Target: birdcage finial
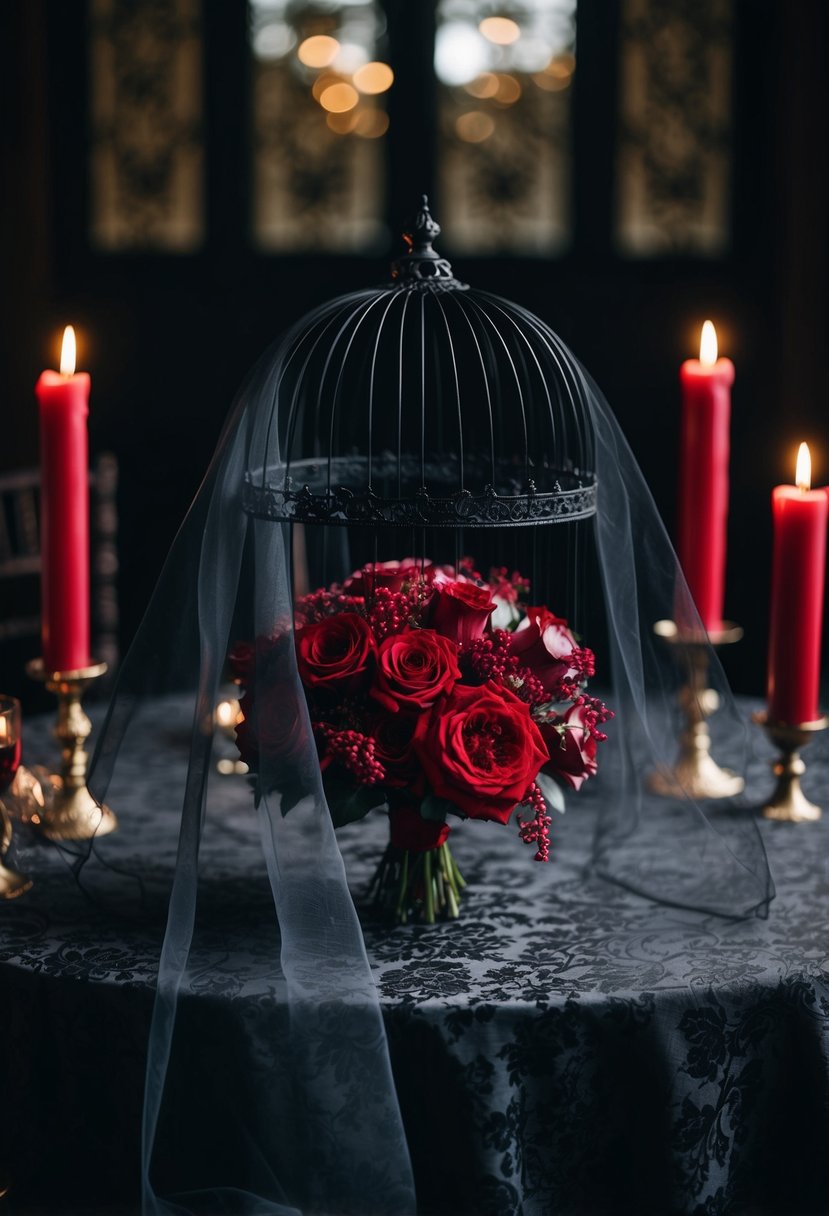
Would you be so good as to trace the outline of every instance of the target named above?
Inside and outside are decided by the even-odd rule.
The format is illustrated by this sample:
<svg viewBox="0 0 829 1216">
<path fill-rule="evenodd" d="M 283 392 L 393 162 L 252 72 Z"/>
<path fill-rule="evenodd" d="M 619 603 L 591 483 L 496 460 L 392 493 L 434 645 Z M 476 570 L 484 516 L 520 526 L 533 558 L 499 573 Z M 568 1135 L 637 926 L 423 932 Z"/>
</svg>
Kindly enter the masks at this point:
<svg viewBox="0 0 829 1216">
<path fill-rule="evenodd" d="M 420 207 L 412 219 L 408 221 L 403 231 L 403 237 L 412 252 L 416 251 L 423 256 L 432 256 L 434 252 L 431 248 L 432 243 L 441 232 L 440 226 L 432 216 L 429 207 L 427 194 L 422 194 Z"/>
<path fill-rule="evenodd" d="M 433 249 L 432 243 L 441 232 L 440 226 L 430 213 L 428 198 L 424 193 L 418 210 L 402 231 L 407 251 L 392 263 L 392 277 L 398 286 L 409 288 L 428 285 L 434 289 L 462 289 L 466 286 L 454 278 L 450 263 Z"/>
</svg>

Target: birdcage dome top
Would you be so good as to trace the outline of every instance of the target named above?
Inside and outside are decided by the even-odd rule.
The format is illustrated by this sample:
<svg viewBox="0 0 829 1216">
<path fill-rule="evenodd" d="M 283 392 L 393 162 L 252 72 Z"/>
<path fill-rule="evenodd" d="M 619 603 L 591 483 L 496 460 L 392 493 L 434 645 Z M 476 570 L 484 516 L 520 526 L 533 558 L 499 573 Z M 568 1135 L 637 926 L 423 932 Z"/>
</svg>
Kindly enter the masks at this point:
<svg viewBox="0 0 829 1216">
<path fill-rule="evenodd" d="M 432 244 L 440 231 L 425 198 L 404 233 L 406 250 L 393 264 L 390 284 L 335 298 L 299 321 L 275 355 L 265 391 L 252 404 L 244 492 L 245 511 L 260 518 L 309 524 L 372 524 L 408 527 L 508 526 L 575 521 L 595 514 L 597 489 L 594 471 L 592 434 L 582 370 L 559 338 L 543 321 L 518 305 L 460 282 Z"/>
</svg>

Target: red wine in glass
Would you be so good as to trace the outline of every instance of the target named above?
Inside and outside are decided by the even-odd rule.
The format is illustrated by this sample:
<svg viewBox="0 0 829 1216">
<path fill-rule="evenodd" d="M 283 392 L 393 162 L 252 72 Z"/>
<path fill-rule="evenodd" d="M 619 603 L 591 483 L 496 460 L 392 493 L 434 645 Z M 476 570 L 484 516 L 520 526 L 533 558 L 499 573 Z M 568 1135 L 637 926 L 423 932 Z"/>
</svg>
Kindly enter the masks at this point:
<svg viewBox="0 0 829 1216">
<path fill-rule="evenodd" d="M 0 746 L 0 794 L 6 791 L 12 782 L 19 766 L 21 748 L 19 738 L 15 744 Z"/>
<path fill-rule="evenodd" d="M 21 754 L 21 720 L 20 703 L 14 698 L 0 695 L 0 796 L 11 785 L 20 764 Z"/>
</svg>

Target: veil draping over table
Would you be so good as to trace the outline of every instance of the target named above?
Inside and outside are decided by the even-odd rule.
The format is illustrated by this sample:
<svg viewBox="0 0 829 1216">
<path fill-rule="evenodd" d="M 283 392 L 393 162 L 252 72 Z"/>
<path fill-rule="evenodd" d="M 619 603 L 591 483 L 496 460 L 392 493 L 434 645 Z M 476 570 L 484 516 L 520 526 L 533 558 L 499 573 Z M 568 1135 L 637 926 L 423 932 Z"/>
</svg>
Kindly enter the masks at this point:
<svg viewBox="0 0 829 1216">
<path fill-rule="evenodd" d="M 393 1080 L 383 1021 L 359 922 L 325 799 L 317 756 L 292 646 L 285 646 L 277 663 L 257 658 L 253 679 L 274 714 L 260 741 L 260 801 L 256 809 L 263 865 L 244 890 L 231 891 L 199 862 L 205 834 L 222 832 L 223 785 L 213 770 L 214 715 L 229 649 L 237 638 L 256 638 L 293 624 L 291 524 L 253 516 L 244 506 L 244 487 L 253 450 L 278 467 L 284 438 L 278 421 L 288 368 L 302 333 L 334 316 L 343 299 L 321 307 L 263 357 L 240 393 L 209 470 L 170 553 L 150 606 L 122 669 L 95 755 L 89 786 L 101 802 L 117 786 L 119 767 L 133 746 L 135 715 L 163 716 L 164 695 L 186 698 L 191 726 L 187 767 L 170 773 L 167 810 L 180 819 L 177 860 L 168 884 L 159 878 L 159 901 L 167 908 L 148 1054 L 143 1136 L 144 1203 L 146 1212 L 414 1213 L 416 1200 L 406 1136 Z M 653 633 L 653 623 L 681 611 L 685 621 L 697 620 L 676 558 L 638 466 L 604 398 L 571 353 L 547 326 L 518 306 L 501 303 L 522 326 L 536 357 L 564 377 L 591 433 L 599 507 L 593 524 L 612 665 L 610 701 L 616 712 L 600 778 L 602 808 L 594 847 L 597 871 L 654 899 L 733 917 L 766 910 L 773 891 L 762 842 L 752 817 L 741 807 L 647 794 L 644 776 L 674 762 L 679 672 L 673 656 Z M 732 768 L 742 768 L 746 735 L 714 652 L 709 653 L 710 684 L 721 695 L 714 736 Z M 193 1029 L 201 1018 L 216 1018 L 210 1055 L 195 1051 Z M 655 814 L 664 824 L 658 849 L 641 847 L 644 823 Z M 355 308 L 397 290 L 391 287 L 346 297 Z M 249 954 L 252 930 L 267 948 Z M 305 527 L 305 544 L 314 545 L 313 528 Z M 107 841 L 94 844 L 105 860 Z M 481 309 L 495 299 L 478 294 Z M 217 1000 L 225 980 L 229 999 Z"/>
</svg>

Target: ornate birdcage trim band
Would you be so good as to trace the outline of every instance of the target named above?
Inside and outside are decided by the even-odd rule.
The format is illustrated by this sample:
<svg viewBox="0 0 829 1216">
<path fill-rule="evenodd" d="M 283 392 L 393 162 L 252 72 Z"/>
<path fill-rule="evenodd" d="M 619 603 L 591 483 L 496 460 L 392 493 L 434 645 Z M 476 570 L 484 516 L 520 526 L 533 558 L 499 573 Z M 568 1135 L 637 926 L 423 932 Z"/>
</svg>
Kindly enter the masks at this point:
<svg viewBox="0 0 829 1216">
<path fill-rule="evenodd" d="M 243 488 L 243 509 L 252 516 L 265 520 L 325 525 L 376 525 L 402 527 L 501 527 L 574 522 L 595 515 L 597 507 L 597 483 L 591 475 L 577 475 L 562 472 L 549 492 L 539 492 L 531 479 L 527 484 L 525 493 L 501 494 L 490 484 L 477 494 L 463 489 L 447 495 L 435 495 L 422 485 L 409 497 L 381 495 L 372 490 L 355 491 L 339 484 L 314 492 L 307 483 L 300 487 L 289 477 L 281 487 L 255 485 L 249 474 Z"/>
</svg>

